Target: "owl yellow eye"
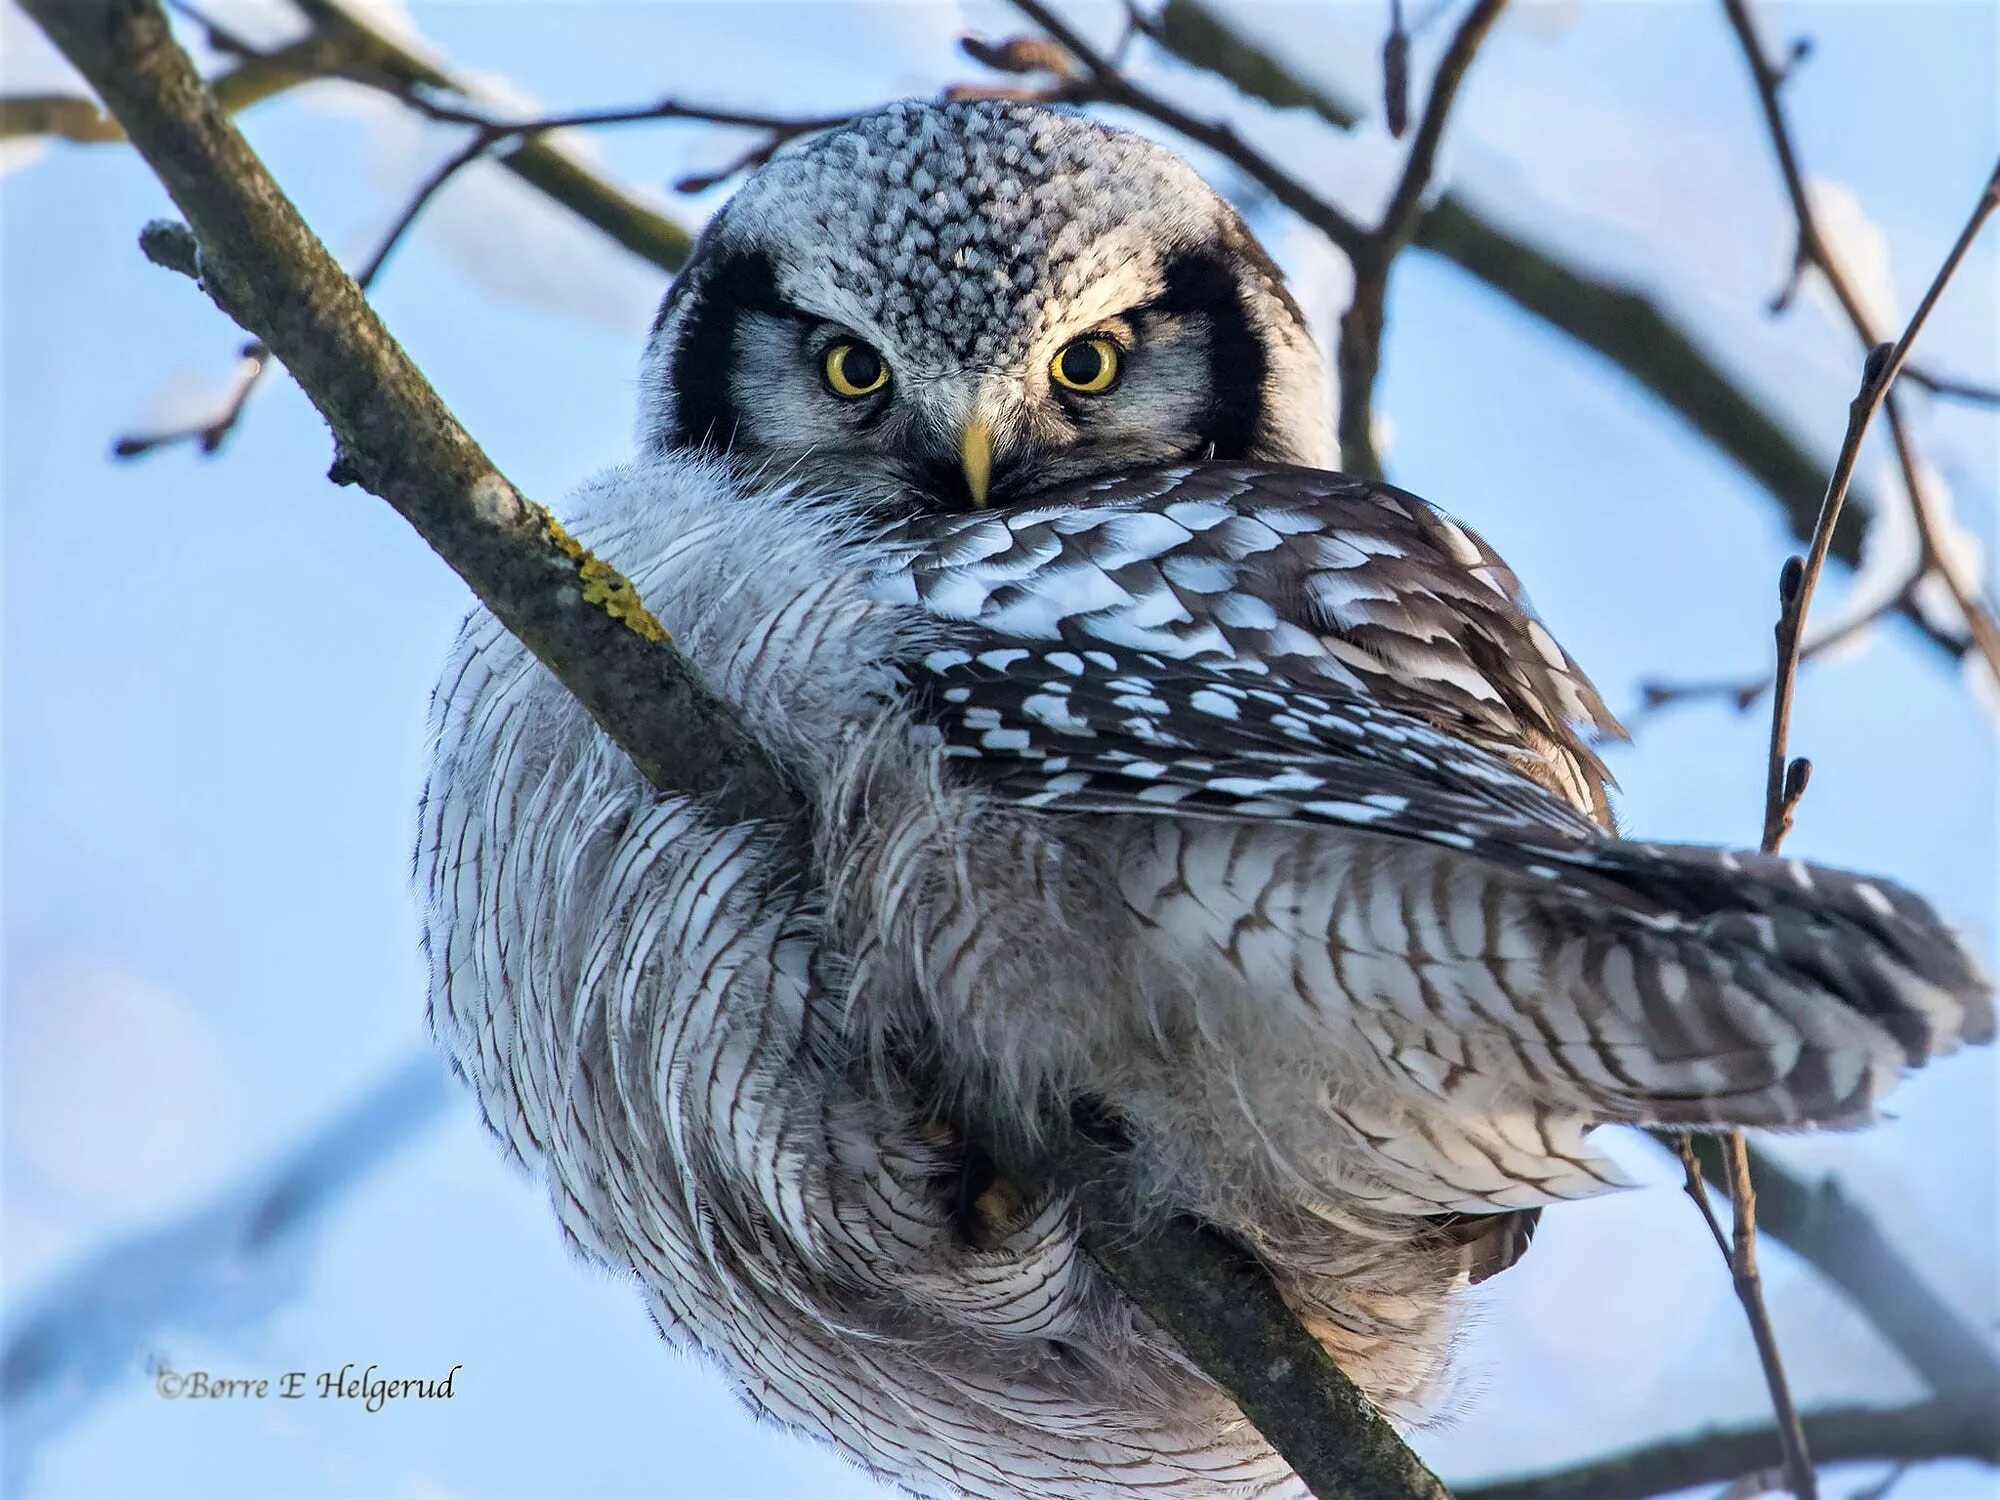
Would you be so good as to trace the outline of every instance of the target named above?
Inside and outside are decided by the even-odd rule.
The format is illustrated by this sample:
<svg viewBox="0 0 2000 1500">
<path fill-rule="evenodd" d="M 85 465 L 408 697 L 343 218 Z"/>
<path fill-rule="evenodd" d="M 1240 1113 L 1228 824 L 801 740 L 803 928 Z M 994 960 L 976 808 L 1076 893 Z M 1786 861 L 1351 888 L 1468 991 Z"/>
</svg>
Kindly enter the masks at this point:
<svg viewBox="0 0 2000 1500">
<path fill-rule="evenodd" d="M 887 364 L 875 350 L 860 342 L 843 340 L 828 347 L 823 360 L 823 377 L 829 389 L 841 398 L 854 399 L 871 394 L 883 388 L 888 382 L 890 374 Z"/>
<path fill-rule="evenodd" d="M 1058 385 L 1075 392 L 1094 394 L 1108 390 L 1119 377 L 1121 353 L 1118 344 L 1110 338 L 1101 335 L 1075 339 L 1058 351 L 1051 364 L 1051 377 Z"/>
</svg>

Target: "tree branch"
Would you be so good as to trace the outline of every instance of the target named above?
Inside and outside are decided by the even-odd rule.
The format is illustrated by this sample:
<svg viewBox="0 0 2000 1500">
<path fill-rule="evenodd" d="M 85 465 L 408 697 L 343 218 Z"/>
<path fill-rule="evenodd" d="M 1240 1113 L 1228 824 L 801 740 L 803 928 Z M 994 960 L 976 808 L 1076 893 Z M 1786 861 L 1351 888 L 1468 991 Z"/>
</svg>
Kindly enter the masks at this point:
<svg viewBox="0 0 2000 1500">
<path fill-rule="evenodd" d="M 1642 714 L 1697 701 L 1718 698 L 1732 703 L 1740 711 L 1746 711 L 1774 687 L 1776 669 L 1744 678 L 1683 681 L 1652 679 L 1641 682 Z M 1856 612 L 1803 643 L 1799 658 L 1804 662 L 1834 650 L 1871 629 L 1904 606 L 1925 577 L 1926 570 L 1920 567 L 1879 603 Z M 1625 716 L 1629 727 L 1635 722 L 1631 715 Z"/>
<path fill-rule="evenodd" d="M 516 492 L 463 430 L 383 326 L 363 295 L 306 227 L 176 46 L 157 0 L 22 0 L 25 8 L 97 89 L 187 218 L 199 243 L 203 285 L 219 306 L 280 357 L 335 431 L 339 468 L 393 505 L 585 706 L 656 787 L 709 796 L 725 819 L 771 821 L 792 859 L 805 855 L 800 800 L 743 729 L 733 706 L 715 697 L 673 647 L 626 580 L 572 539 L 546 510 Z M 1143 1228 L 1089 1217 L 1105 1200 L 1092 1172 L 1072 1179 L 1099 1263 L 1174 1334 L 1318 1495 L 1444 1500 L 1444 1490 L 1291 1316 L 1259 1267 L 1215 1236 L 1172 1223 Z"/>
<path fill-rule="evenodd" d="M 12 1305 L 0 1358 L 0 1410 L 8 1435 L 4 1485 L 9 1494 L 27 1494 L 38 1450 L 131 1372 L 165 1337 L 228 1334 L 281 1304 L 292 1290 L 299 1251 L 333 1206 L 427 1127 L 453 1102 L 435 1053 L 423 1047 L 354 1096 L 348 1103 L 251 1175 L 172 1218 L 111 1239 L 67 1265 L 51 1282 Z"/>
<path fill-rule="evenodd" d="M 1810 537 L 1827 473 L 1768 409 L 1746 393 L 1652 298 L 1589 273 L 1489 221 L 1459 194 L 1447 193 L 1419 217 L 1412 235 L 1413 247 L 1446 257 L 1528 312 L 1616 365 L 1745 472 L 1780 504 L 1800 539 Z M 1280 59 L 1234 32 L 1200 0 L 1169 0 L 1147 32 L 1160 46 L 1191 66 L 1212 72 L 1276 109 L 1305 108 L 1343 132 L 1358 123 L 1363 112 L 1353 104 L 1303 79 Z M 1848 564 L 1858 563 L 1863 523 L 1845 516 L 1836 531 L 1831 555 Z M 1935 644 L 1956 657 L 1964 645 L 1933 628 L 1905 603 L 1901 612 Z M 1932 378 L 1941 390 L 1962 387 L 1963 383 Z"/>
<path fill-rule="evenodd" d="M 1752 1150 L 1751 1168 L 1757 1194 L 1760 1224 L 1841 1291 L 1917 1375 L 1937 1394 L 1989 1411 L 2000 1409 L 2000 1354 L 1925 1283 L 1864 1208 L 1844 1192 L 1836 1178 L 1807 1181 L 1770 1156 Z M 1698 1136 L 1691 1142 L 1703 1168 L 1718 1181 L 1726 1179 L 1727 1169 L 1718 1139 Z M 1679 1138 L 1657 1131 L 1654 1138 L 1674 1150 Z"/>
<path fill-rule="evenodd" d="M 1782 819 L 1783 788 L 1789 774 L 1786 758 L 1791 705 L 1802 648 L 1804 625 L 1852 479 L 1862 441 L 1877 409 L 1891 402 L 1890 389 L 1936 303 L 1986 221 L 2000 203 L 2000 166 L 1996 166 L 1959 236 L 1895 346 L 1876 345 L 1869 354 L 1859 392 L 1850 404 L 1848 425 L 1839 457 L 1831 475 L 1806 557 L 1790 559 L 1780 582 L 1782 606 L 1776 631 L 1779 649 L 1768 760 L 1764 848 L 1774 853 L 1788 825 Z M 1724 0 L 1734 8 L 1740 0 Z"/>
<path fill-rule="evenodd" d="M 1770 1469 L 1781 1459 L 1781 1444 L 1776 1428 L 1713 1428 L 1565 1468 L 1456 1487 L 1457 1500 L 1643 1500 Z M 1811 1449 L 1829 1463 L 1875 1460 L 1914 1461 L 1960 1458 L 2000 1464 L 2000 1429 L 1988 1408 L 1967 1403 L 1938 1400 L 1898 1409 L 1844 1408 L 1809 1414 L 1803 1422 Z"/>
<path fill-rule="evenodd" d="M 495 158 L 501 166 L 590 223 L 632 253 L 673 273 L 685 263 L 694 236 L 680 224 L 638 201 L 543 137 L 533 136 Z M 449 72 L 379 32 L 337 0 L 294 0 L 320 33 L 337 46 L 356 77 L 398 97 L 407 97 L 415 85 L 471 98 L 471 92 Z"/>
<path fill-rule="evenodd" d="M 1807 615 L 1868 426 L 1877 410 L 1890 401 L 1890 389 L 1931 312 L 1988 217 L 2000 206 L 2000 166 L 1996 166 L 1957 240 L 1896 345 L 1874 347 L 1868 358 L 1859 390 L 1850 405 L 1847 429 L 1806 557 L 1789 558 L 1779 578 L 1780 611 L 1775 630 L 1778 664 L 1775 676 L 1761 847 L 1765 854 L 1777 854 L 1811 775 L 1810 761 L 1788 756 L 1789 725 Z M 1764 1300 L 1756 1258 L 1756 1199 L 1743 1132 L 1726 1136 L 1722 1146 L 1735 1230 L 1723 1251 L 1753 1334 L 1773 1400 L 1789 1486 L 1800 1500 L 1814 1500 L 1817 1483 Z M 1688 1191 L 1721 1241 L 1691 1144 L 1682 1147 Z M 1796 161 L 1786 144 L 1780 152 L 1789 178 L 1797 172 Z M 1733 18 L 1742 18 L 1742 0 L 1723 0 Z M 1765 66 L 1759 53 L 1760 88 L 1776 87 L 1762 72 Z M 1802 237 L 1802 259 L 1824 254 L 1824 249 L 1810 250 Z"/>
<path fill-rule="evenodd" d="M 237 376 L 228 399 L 217 414 L 196 423 L 149 433 L 121 435 L 113 444 L 113 455 L 119 458 L 134 458 L 179 442 L 193 441 L 205 455 L 217 451 L 239 423 L 252 395 L 271 366 L 270 351 L 261 341 L 253 340 L 242 347 Z M 392 255 L 434 197 L 469 164 L 487 151 L 496 136 L 482 131 L 431 174 L 414 193 L 363 267 L 355 275 L 355 285 L 363 292 L 369 291 Z"/>
<path fill-rule="evenodd" d="M 99 144 L 125 141 L 125 132 L 115 119 L 105 114 L 92 98 L 43 94 L 0 97 L 0 139 L 47 135 L 75 144 Z M 309 38 L 285 47 L 251 57 L 211 81 L 209 85 L 219 104 L 231 114 L 281 94 L 317 76 L 323 49 L 316 40 Z"/>
<path fill-rule="evenodd" d="M 1366 233 L 1356 221 L 1266 156 L 1251 148 L 1227 122 L 1205 120 L 1189 114 L 1170 100 L 1134 82 L 1109 58 L 1099 53 L 1040 0 L 1013 0 L 1014 6 L 1064 48 L 1079 66 L 1079 71 L 1042 90 L 958 88 L 947 91 L 949 97 L 1027 97 L 1041 102 L 1104 105 L 1129 109 L 1159 123 L 1234 164 L 1294 214 L 1317 229 L 1343 251 L 1352 252 Z M 976 46 L 967 50 L 977 59 L 982 55 Z"/>
<path fill-rule="evenodd" d="M 1421 197 L 1431 182 L 1447 119 L 1475 55 L 1502 11 L 1506 0 L 1476 0 L 1454 34 L 1434 76 L 1424 112 L 1398 184 L 1375 232 L 1383 256 L 1393 256 L 1407 244 L 1421 209 Z"/>
<path fill-rule="evenodd" d="M 210 84 L 219 105 L 231 114 L 306 83 L 335 79 L 363 84 L 407 101 L 419 87 L 470 98 L 467 87 L 446 69 L 382 33 L 335 0 L 295 0 L 314 28 L 306 38 L 265 54 L 237 45 L 245 60 Z M 554 144 L 531 137 L 498 158 L 500 165 L 634 254 L 672 274 L 684 264 L 693 242 L 691 231 L 633 197 Z M 40 95 L 0 98 L 0 137 L 44 134 L 84 145 L 124 141 L 125 129 L 89 99 Z"/>
<path fill-rule="evenodd" d="M 1722 5 L 1748 65 L 1798 229 L 1791 279 L 1772 304 L 1774 312 L 1787 306 L 1794 286 L 1807 267 L 1817 271 L 1833 292 L 1863 349 L 1875 349 L 1882 341 L 1845 268 L 1835 256 L 1813 209 L 1799 153 L 1785 114 L 1781 94 L 1786 75 L 1765 54 L 1746 0 L 1722 0 Z M 1880 393 L 1923 554 L 1952 597 L 1978 649 L 1996 679 L 2000 679 L 2000 626 L 1985 600 L 1949 567 L 1934 517 L 1924 495 L 1921 467 L 1899 403 L 1884 382 Z M 1906 356 L 1908 341 L 1929 310 L 1926 302 L 1903 341 L 1902 354 Z M 1930 294 L 1933 300 L 1943 283 L 1935 283 Z"/>
<path fill-rule="evenodd" d="M 1411 239 L 1421 208 L 1421 199 L 1432 177 L 1446 122 L 1460 86 L 1477 51 L 1507 0 L 1476 0 L 1455 33 L 1437 69 L 1423 115 L 1397 185 L 1377 227 L 1350 252 L 1354 284 L 1349 306 L 1341 320 L 1336 358 L 1339 377 L 1337 432 L 1343 470 L 1380 480 L 1384 470 L 1374 443 L 1372 397 L 1379 370 L 1389 280 L 1394 260 Z"/>
</svg>

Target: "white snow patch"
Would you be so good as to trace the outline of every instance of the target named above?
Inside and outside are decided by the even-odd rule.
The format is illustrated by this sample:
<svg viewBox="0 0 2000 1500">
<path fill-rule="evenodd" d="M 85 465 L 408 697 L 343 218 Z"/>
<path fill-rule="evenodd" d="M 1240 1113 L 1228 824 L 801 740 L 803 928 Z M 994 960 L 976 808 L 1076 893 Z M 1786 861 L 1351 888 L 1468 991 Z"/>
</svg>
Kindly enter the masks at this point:
<svg viewBox="0 0 2000 1500">
<path fill-rule="evenodd" d="M 1867 213 L 1854 191 L 1832 179 L 1807 175 L 1806 182 L 1807 197 L 1830 255 L 1838 262 L 1872 324 L 1876 337 L 1888 337 L 1900 326 L 1886 233 Z M 1824 277 L 1814 269 L 1806 275 L 1800 290 L 1840 326 L 1846 327 L 1846 317 Z M 1788 220 L 1791 212 L 1788 202 L 1783 210 Z"/>
</svg>

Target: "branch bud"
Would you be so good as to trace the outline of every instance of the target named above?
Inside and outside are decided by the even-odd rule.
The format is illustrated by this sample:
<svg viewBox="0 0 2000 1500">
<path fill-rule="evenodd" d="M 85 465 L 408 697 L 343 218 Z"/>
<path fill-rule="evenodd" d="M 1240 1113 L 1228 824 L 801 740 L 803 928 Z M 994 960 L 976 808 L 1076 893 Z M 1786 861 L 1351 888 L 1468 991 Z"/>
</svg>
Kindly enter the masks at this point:
<svg viewBox="0 0 2000 1500">
<path fill-rule="evenodd" d="M 203 280 L 200 244 L 193 231 L 182 221 L 161 218 L 149 221 L 140 230 L 138 241 L 142 253 L 154 264 L 187 276 L 199 285 Z"/>
<path fill-rule="evenodd" d="M 960 48 L 971 59 L 990 69 L 1011 74 L 1046 72 L 1065 78 L 1074 78 L 1076 73 L 1073 60 L 1065 49 L 1052 40 L 1043 37 L 1017 36 L 995 43 L 968 33 L 960 38 Z"/>
</svg>

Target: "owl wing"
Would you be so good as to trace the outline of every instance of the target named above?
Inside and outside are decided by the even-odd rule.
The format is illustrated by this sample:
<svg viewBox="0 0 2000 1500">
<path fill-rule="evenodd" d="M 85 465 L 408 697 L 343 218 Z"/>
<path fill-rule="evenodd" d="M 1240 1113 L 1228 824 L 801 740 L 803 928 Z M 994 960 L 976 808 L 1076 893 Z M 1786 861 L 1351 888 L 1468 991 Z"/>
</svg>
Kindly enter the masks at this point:
<svg viewBox="0 0 2000 1500">
<path fill-rule="evenodd" d="M 1032 507 L 929 518 L 905 526 L 904 590 L 934 615 L 969 621 L 1026 644 L 1059 642 L 1073 652 L 1096 648 L 1261 672 L 1282 686 L 1365 704 L 1427 724 L 1510 763 L 1601 822 L 1609 822 L 1609 775 L 1591 742 L 1625 736 L 1593 685 L 1535 616 L 1514 573 L 1484 541 L 1412 494 L 1338 474 L 1281 466 L 1206 464 L 1133 471 L 1061 492 Z"/>
<path fill-rule="evenodd" d="M 1578 729 L 1616 730 L 1588 681 L 1527 611 L 1512 576 L 1484 545 L 1412 497 L 1331 476 L 1232 465 L 1132 475 L 1038 509 L 942 521 L 884 585 L 961 624 L 954 641 L 911 664 L 913 698 L 958 770 L 1003 802 L 1056 815 L 1154 818 L 1120 878 L 1145 940 L 1189 962 L 1221 955 L 1250 988 L 1356 1025 L 1396 1077 L 1442 1103 L 1488 1107 L 1501 1095 L 1606 1119 L 1672 1124 L 1800 1124 L 1861 1120 L 1901 1069 L 1993 1027 L 1988 984 L 1928 906 L 1894 887 L 1779 858 L 1626 842 L 1605 833 L 1604 769 Z"/>
</svg>

